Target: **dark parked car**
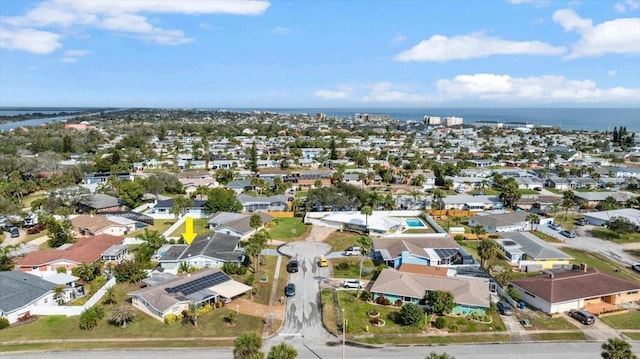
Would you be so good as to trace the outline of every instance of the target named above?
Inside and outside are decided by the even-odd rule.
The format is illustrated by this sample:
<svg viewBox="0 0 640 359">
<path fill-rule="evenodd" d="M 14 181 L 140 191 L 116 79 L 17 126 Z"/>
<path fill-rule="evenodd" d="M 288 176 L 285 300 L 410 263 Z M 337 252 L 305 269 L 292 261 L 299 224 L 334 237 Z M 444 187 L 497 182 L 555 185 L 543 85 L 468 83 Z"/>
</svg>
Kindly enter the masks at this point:
<svg viewBox="0 0 640 359">
<path fill-rule="evenodd" d="M 581 218 L 576 221 L 576 225 L 581 226 L 583 226 L 588 224 L 587 220 L 585 218 Z"/>
<path fill-rule="evenodd" d="M 594 324 L 595 322 L 595 317 L 590 313 L 588 311 L 576 309 L 573 309 L 569 311 L 569 316 L 573 317 L 574 318 L 583 324 L 587 325 Z"/>
<path fill-rule="evenodd" d="M 508 302 L 503 301 L 499 301 L 498 303 L 497 301 L 496 308 L 497 310 L 500 314 L 509 316 L 513 314 L 513 312 L 511 306 Z"/>
<path fill-rule="evenodd" d="M 295 296 L 295 284 L 291 283 L 289 283 L 285 288 L 285 294 L 288 298 L 289 297 Z"/>
<path fill-rule="evenodd" d="M 11 238 L 16 238 L 20 236 L 20 233 L 18 228 L 17 227 L 13 227 L 9 230 Z"/>
<path fill-rule="evenodd" d="M 636 263 L 636 264 L 631 265 L 631 269 L 635 270 L 635 271 L 640 273 L 640 263 Z"/>
<path fill-rule="evenodd" d="M 566 230 L 562 230 L 560 233 L 564 236 L 570 238 L 575 238 L 576 236 L 575 232 L 574 231 Z"/>
<path fill-rule="evenodd" d="M 562 229 L 561 225 L 551 222 L 547 225 L 554 230 L 560 230 Z"/>
<path fill-rule="evenodd" d="M 299 264 L 297 260 L 293 259 L 287 264 L 287 271 L 290 273 L 296 273 L 298 272 Z"/>
</svg>

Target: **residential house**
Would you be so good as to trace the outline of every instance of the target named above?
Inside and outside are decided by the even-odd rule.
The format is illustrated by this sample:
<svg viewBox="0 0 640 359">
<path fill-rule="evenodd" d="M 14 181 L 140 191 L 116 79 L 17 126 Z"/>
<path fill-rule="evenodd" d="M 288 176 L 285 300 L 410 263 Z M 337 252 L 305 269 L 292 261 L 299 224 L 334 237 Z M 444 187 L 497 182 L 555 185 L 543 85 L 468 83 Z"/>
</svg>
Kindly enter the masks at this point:
<svg viewBox="0 0 640 359">
<path fill-rule="evenodd" d="M 113 173 L 111 172 L 99 172 L 95 173 L 84 174 L 83 184 L 91 185 L 92 184 L 100 184 L 107 183 L 109 178 L 112 177 L 120 181 L 133 181 L 134 179 L 132 174 L 128 172 Z"/>
<path fill-rule="evenodd" d="M 548 177 L 544 183 L 545 187 L 553 188 L 560 190 L 571 190 L 575 189 L 577 184 L 574 180 L 570 178 L 558 177 Z"/>
<path fill-rule="evenodd" d="M 323 212 L 320 216 L 319 220 L 323 225 L 339 229 L 361 233 L 367 233 L 378 236 L 400 232 L 405 229 L 406 223 L 404 219 L 385 215 L 381 212 L 374 212 L 367 217 L 359 212 Z M 311 223 L 313 214 L 308 213 L 305 219 L 305 223 Z"/>
<path fill-rule="evenodd" d="M 242 212 L 257 212 L 280 211 L 288 211 L 289 207 L 287 201 L 287 196 L 283 195 L 276 195 L 268 197 L 255 197 L 242 194 L 237 196 L 237 197 L 243 207 Z"/>
<path fill-rule="evenodd" d="M 102 213 L 106 212 L 123 211 L 127 209 L 125 203 L 122 199 L 104 194 L 99 193 L 91 195 L 87 200 L 79 201 L 78 208 L 81 213 Z"/>
<path fill-rule="evenodd" d="M 28 253 L 23 257 L 19 258 L 16 263 L 16 268 L 24 272 L 32 274 L 39 277 L 46 277 L 58 273 L 58 268 L 65 268 L 67 273 L 71 273 L 71 270 L 82 263 L 92 263 L 103 258 L 103 253 L 108 251 L 113 246 L 122 243 L 123 238 L 106 234 L 101 234 L 95 236 L 77 239 L 78 241 L 63 249 L 59 249 L 39 250 Z"/>
<path fill-rule="evenodd" d="M 580 269 L 558 272 L 551 272 L 536 276 L 511 281 L 514 288 L 520 293 L 520 297 L 529 305 L 548 314 L 564 312 L 574 309 L 579 309 L 583 308 L 595 314 L 599 314 L 605 311 L 615 310 L 624 304 L 640 301 L 640 285 L 636 283 L 603 273 L 596 269 L 587 269 L 587 265 L 581 265 Z"/>
<path fill-rule="evenodd" d="M 487 233 L 505 232 L 522 231 L 530 229 L 530 223 L 526 220 L 528 213 L 524 212 L 510 212 L 512 213 L 488 214 L 483 213 L 469 218 L 467 224 L 471 227 L 481 224 Z"/>
<path fill-rule="evenodd" d="M 238 237 L 242 240 L 246 239 L 255 233 L 256 229 L 250 225 L 252 215 L 239 213 L 225 212 L 217 212 L 211 216 L 208 222 L 209 228 L 217 233 L 222 233 Z M 259 215 L 262 223 L 261 227 L 275 219 L 275 218 L 264 212 L 258 212 L 257 215 Z"/>
<path fill-rule="evenodd" d="M 164 321 L 165 317 L 170 314 L 179 315 L 192 304 L 200 306 L 221 301 L 227 302 L 251 289 L 251 287 L 236 281 L 223 272 L 217 269 L 206 269 L 184 276 L 162 282 L 128 293 L 132 298 L 132 305 L 143 312 L 160 321 Z"/>
<path fill-rule="evenodd" d="M 450 277 L 435 275 L 427 275 L 400 271 L 390 268 L 385 268 L 381 272 L 371 288 L 371 292 L 375 300 L 380 297 L 385 297 L 392 303 L 419 303 L 430 291 L 443 290 L 453 293 L 456 306 L 452 312 L 468 314 L 474 312 L 484 312 L 490 305 L 490 284 L 488 280 L 468 277 Z"/>
<path fill-rule="evenodd" d="M 84 286 L 80 285 L 76 283 L 80 278 L 70 274 L 66 273 L 56 273 L 56 274 L 42 278 L 46 281 L 50 282 L 57 286 L 62 286 L 64 290 L 60 297 L 55 298 L 59 303 L 68 302 L 77 298 L 85 295 Z"/>
<path fill-rule="evenodd" d="M 240 237 L 217 232 L 212 235 L 209 234 L 197 236 L 190 245 L 172 245 L 166 249 L 158 261 L 162 268 L 176 270 L 183 263 L 195 268 L 220 268 L 227 262 L 242 264 L 244 259 L 244 253 L 240 245 Z"/>
<path fill-rule="evenodd" d="M 82 236 L 93 236 L 102 234 L 106 234 L 114 236 L 123 236 L 136 230 L 136 221 L 122 217 L 114 217 L 108 216 L 106 217 L 90 215 L 78 215 L 70 219 L 75 232 Z"/>
<path fill-rule="evenodd" d="M 169 199 L 157 200 L 154 204 L 153 208 L 147 213 L 151 215 L 156 214 L 165 215 L 172 214 L 172 209 L 174 202 L 174 198 Z M 196 199 L 191 206 L 183 209 L 182 214 L 189 215 L 195 218 L 206 218 L 207 216 L 204 210 L 204 205 L 206 204 L 206 200 L 202 200 Z"/>
<path fill-rule="evenodd" d="M 496 239 L 498 246 L 504 254 L 505 258 L 513 264 L 518 266 L 521 270 L 532 271 L 536 271 L 556 268 L 569 266 L 573 258 L 560 250 L 529 232 L 502 232 L 503 239 Z"/>
<path fill-rule="evenodd" d="M 624 205 L 627 201 L 631 199 L 640 196 L 634 193 L 621 191 L 612 191 L 608 192 L 574 192 L 576 201 L 581 202 L 589 207 L 595 207 L 601 202 L 610 197 L 614 198 L 618 204 Z"/>
<path fill-rule="evenodd" d="M 464 210 L 478 212 L 492 209 L 503 208 L 502 202 L 498 196 L 477 195 L 475 196 L 464 194 L 460 194 L 452 196 L 447 196 L 439 200 L 439 205 L 440 209 Z"/>
<path fill-rule="evenodd" d="M 32 308 L 36 306 L 56 306 L 57 304 L 54 298 L 55 294 L 53 288 L 57 285 L 39 277 L 19 271 L 0 271 L 0 318 L 7 318 L 10 324 L 15 323 L 30 317 Z"/>
<path fill-rule="evenodd" d="M 374 259 L 384 261 L 385 264 L 393 268 L 399 268 L 403 265 L 408 264 L 415 264 L 423 266 L 434 266 L 458 264 L 463 264 L 463 256 L 468 256 L 451 237 L 444 235 L 436 236 L 412 237 L 372 237 L 372 250 Z"/>
<path fill-rule="evenodd" d="M 237 195 L 238 195 L 248 190 L 250 190 L 254 188 L 250 180 L 234 180 L 225 185 L 226 190 L 227 189 L 233 190 Z"/>
<path fill-rule="evenodd" d="M 614 218 L 619 217 L 624 218 L 628 220 L 632 223 L 636 225 L 638 231 L 640 231 L 640 210 L 629 208 L 622 208 L 624 209 L 619 209 L 607 211 L 589 212 L 584 214 L 584 218 L 586 219 L 589 224 L 596 226 L 606 226 L 609 221 Z"/>
</svg>

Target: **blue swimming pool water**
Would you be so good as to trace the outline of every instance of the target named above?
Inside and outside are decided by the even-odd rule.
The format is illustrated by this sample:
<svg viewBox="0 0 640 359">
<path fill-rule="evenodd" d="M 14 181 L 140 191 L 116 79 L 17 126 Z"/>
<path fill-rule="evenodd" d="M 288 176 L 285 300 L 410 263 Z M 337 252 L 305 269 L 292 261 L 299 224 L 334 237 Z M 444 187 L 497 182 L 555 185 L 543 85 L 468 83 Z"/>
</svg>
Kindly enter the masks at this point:
<svg viewBox="0 0 640 359">
<path fill-rule="evenodd" d="M 406 223 L 408 226 L 409 227 L 425 227 L 424 223 L 419 219 L 417 218 L 408 218 L 407 220 L 406 218 Z"/>
</svg>

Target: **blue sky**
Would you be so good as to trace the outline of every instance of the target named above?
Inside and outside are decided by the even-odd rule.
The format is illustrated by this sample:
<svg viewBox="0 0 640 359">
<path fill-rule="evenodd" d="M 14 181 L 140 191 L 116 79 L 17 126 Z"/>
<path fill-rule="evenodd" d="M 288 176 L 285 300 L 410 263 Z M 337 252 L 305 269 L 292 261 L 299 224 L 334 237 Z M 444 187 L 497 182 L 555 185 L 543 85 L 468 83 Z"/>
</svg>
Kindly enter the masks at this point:
<svg viewBox="0 0 640 359">
<path fill-rule="evenodd" d="M 0 106 L 120 106 L 233 108 L 238 107 L 440 107 L 451 106 L 478 107 L 640 107 L 640 0 L 598 1 L 417 1 L 339 1 L 279 1 L 135 0 L 45 1 L 1 0 L 0 5 Z"/>
</svg>

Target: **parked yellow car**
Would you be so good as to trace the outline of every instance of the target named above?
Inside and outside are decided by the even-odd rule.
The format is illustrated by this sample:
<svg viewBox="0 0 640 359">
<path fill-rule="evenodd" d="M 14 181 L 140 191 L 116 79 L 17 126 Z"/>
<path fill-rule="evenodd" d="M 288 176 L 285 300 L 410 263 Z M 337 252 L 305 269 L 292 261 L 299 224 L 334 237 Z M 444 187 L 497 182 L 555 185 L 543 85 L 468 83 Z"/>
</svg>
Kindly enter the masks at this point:
<svg viewBox="0 0 640 359">
<path fill-rule="evenodd" d="M 326 258 L 324 257 L 320 257 L 319 264 L 320 267 L 326 267 L 328 266 L 328 262 Z"/>
</svg>

